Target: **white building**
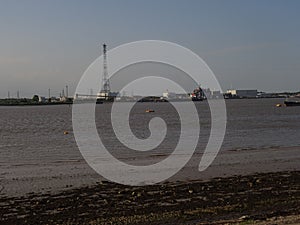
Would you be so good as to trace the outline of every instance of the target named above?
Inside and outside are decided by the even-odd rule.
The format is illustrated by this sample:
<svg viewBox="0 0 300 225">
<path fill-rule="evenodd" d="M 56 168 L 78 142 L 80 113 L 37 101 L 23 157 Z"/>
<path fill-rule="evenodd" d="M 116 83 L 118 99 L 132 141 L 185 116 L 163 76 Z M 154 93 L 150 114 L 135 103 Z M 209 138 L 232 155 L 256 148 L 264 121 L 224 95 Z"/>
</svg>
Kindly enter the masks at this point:
<svg viewBox="0 0 300 225">
<path fill-rule="evenodd" d="M 232 90 L 227 90 L 227 94 L 231 94 L 233 97 L 246 98 L 253 98 L 257 97 L 258 91 L 256 90 L 242 90 L 230 89 Z"/>
<path fill-rule="evenodd" d="M 223 93 L 222 95 L 221 91 L 211 91 L 211 98 L 217 99 L 222 98 L 223 98 Z"/>
<path fill-rule="evenodd" d="M 168 99 L 173 99 L 177 98 L 176 93 L 170 92 L 168 90 L 165 92 L 163 92 L 163 96 L 162 94 L 163 98 Z"/>
<path fill-rule="evenodd" d="M 39 103 L 43 103 L 46 102 L 46 98 L 45 97 L 39 96 Z"/>
</svg>

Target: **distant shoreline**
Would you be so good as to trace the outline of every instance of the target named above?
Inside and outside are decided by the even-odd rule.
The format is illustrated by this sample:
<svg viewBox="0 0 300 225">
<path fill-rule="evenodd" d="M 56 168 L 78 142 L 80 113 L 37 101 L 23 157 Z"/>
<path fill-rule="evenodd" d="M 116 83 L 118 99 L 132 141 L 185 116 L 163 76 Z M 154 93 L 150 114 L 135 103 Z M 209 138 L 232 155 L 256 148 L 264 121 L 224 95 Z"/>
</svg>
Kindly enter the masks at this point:
<svg viewBox="0 0 300 225">
<path fill-rule="evenodd" d="M 30 103 L 26 102 L 12 103 L 1 103 L 2 98 L 1 100 L 0 98 L 0 107 L 3 106 L 37 106 L 64 105 L 71 105 L 74 103 L 72 102 L 60 102 L 42 103 Z M 251 100 L 255 99 L 259 100 L 260 99 L 286 99 L 283 97 L 269 97 L 267 98 L 224 98 L 224 100 Z M 167 102 L 169 101 L 135 101 L 138 103 L 150 103 L 148 102 L 161 103 Z M 190 100 L 173 100 L 169 102 L 187 102 L 192 101 Z M 133 101 L 114 101 L 115 102 L 123 103 L 130 102 L 135 102 Z M 109 102 L 105 102 L 97 103 L 98 104 L 109 103 L 113 103 L 113 101 L 110 101 Z M 90 102 L 81 102 L 84 103 L 94 103 L 94 101 Z M 211 100 L 218 100 L 216 99 L 208 99 Z M 203 100 L 204 102 L 208 100 Z"/>
<path fill-rule="evenodd" d="M 57 103 L 21 103 L 5 104 L 1 104 L 0 102 L 0 106 L 40 106 L 55 105 L 71 105 L 74 103 L 70 102 L 59 102 Z"/>
</svg>

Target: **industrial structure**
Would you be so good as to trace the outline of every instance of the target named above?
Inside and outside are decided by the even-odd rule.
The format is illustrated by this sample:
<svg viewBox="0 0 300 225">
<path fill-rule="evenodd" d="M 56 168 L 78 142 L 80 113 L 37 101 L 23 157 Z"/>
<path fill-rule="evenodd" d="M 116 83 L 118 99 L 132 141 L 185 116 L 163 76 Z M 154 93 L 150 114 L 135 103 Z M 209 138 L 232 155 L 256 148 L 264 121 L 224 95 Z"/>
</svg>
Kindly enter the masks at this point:
<svg viewBox="0 0 300 225">
<path fill-rule="evenodd" d="M 120 93 L 116 92 L 111 92 L 110 86 L 110 82 L 108 76 L 107 57 L 107 48 L 106 44 L 103 44 L 103 72 L 102 83 L 102 87 L 101 91 L 97 94 L 97 102 L 100 103 L 104 101 L 114 101 L 114 100 L 118 95 Z"/>
<path fill-rule="evenodd" d="M 75 100 L 94 101 L 96 97 L 96 102 L 97 104 L 105 102 L 113 102 L 119 94 L 119 92 L 111 92 L 110 85 L 110 81 L 108 77 L 107 55 L 107 45 L 105 44 L 102 45 L 103 49 L 103 71 L 101 85 L 101 90 L 95 95 L 94 96 L 93 91 L 94 90 L 90 89 L 90 94 L 76 93 L 74 97 Z"/>
</svg>

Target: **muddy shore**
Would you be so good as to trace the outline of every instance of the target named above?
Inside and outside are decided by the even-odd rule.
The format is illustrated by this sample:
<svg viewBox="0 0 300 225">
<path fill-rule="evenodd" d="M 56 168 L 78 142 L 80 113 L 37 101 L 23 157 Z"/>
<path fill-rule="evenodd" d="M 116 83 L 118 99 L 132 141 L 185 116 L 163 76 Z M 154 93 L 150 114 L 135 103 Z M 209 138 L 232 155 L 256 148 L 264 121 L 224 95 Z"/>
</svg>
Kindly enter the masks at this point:
<svg viewBox="0 0 300 225">
<path fill-rule="evenodd" d="M 214 224 L 225 224 L 245 221 L 246 222 L 265 220 L 269 218 L 277 218 L 284 216 L 296 215 L 295 220 L 299 220 L 300 208 L 300 171 L 290 171 L 288 172 L 267 173 L 242 176 L 235 176 L 224 178 L 215 178 L 208 181 L 180 181 L 142 187 L 130 187 L 107 182 L 100 182 L 95 185 L 69 190 L 56 194 L 32 194 L 25 197 L 16 197 L 0 196 L 0 224 Z"/>
</svg>

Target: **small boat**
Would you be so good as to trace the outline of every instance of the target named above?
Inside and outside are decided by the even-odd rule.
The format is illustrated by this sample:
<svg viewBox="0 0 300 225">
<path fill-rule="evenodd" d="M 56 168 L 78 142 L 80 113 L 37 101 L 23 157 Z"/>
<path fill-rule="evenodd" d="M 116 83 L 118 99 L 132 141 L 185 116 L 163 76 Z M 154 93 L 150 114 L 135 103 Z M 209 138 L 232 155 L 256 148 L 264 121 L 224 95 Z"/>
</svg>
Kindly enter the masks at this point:
<svg viewBox="0 0 300 225">
<path fill-rule="evenodd" d="M 149 113 L 151 113 L 156 112 L 152 109 L 148 109 L 144 112 Z"/>
<path fill-rule="evenodd" d="M 300 101 L 297 101 L 285 100 L 284 103 L 286 106 L 300 106 Z"/>
<path fill-rule="evenodd" d="M 284 104 L 287 106 L 300 106 L 300 96 L 299 94 L 295 96 L 292 96 L 288 98 L 284 101 Z"/>
</svg>

